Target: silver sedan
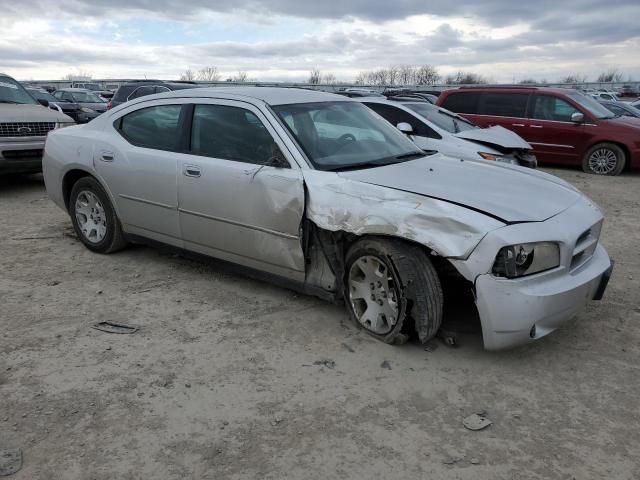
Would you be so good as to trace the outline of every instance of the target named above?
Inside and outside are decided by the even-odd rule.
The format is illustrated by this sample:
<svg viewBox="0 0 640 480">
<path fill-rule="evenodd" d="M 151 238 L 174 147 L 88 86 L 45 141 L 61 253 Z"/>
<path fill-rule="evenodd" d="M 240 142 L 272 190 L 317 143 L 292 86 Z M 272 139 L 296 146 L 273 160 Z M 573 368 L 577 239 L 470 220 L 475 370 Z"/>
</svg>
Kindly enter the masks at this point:
<svg viewBox="0 0 640 480">
<path fill-rule="evenodd" d="M 414 331 L 424 343 L 438 332 L 446 306 L 442 278 L 453 275 L 461 281 L 453 283 L 473 292 L 482 327 L 485 348 L 497 350 L 541 338 L 577 314 L 589 300 L 602 298 L 611 270 L 610 259 L 599 241 L 603 218 L 597 205 L 560 179 L 531 169 L 424 153 L 389 123 L 363 105 L 346 97 L 306 90 L 271 88 L 217 88 L 186 90 L 144 97 L 108 111 L 89 124 L 51 132 L 45 148 L 44 173 L 49 197 L 68 213 L 80 240 L 92 251 L 108 254 L 124 247 L 130 241 L 154 241 L 225 260 L 290 283 L 309 293 L 344 303 L 355 322 L 376 338 L 389 343 L 401 343 Z"/>
</svg>

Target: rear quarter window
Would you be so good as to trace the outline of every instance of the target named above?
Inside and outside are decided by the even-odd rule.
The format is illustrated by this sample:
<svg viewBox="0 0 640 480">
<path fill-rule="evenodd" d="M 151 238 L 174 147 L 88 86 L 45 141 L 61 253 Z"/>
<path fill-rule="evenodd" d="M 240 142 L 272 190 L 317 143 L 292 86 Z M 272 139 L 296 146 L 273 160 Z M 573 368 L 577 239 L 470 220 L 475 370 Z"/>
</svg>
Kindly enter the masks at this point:
<svg viewBox="0 0 640 480">
<path fill-rule="evenodd" d="M 526 115 L 527 105 L 529 97 L 529 93 L 510 93 L 488 92 L 483 95 L 480 105 L 478 113 L 483 115 L 524 118 Z"/>
<path fill-rule="evenodd" d="M 136 146 L 160 150 L 175 151 L 179 150 L 181 136 L 180 123 L 181 105 L 160 105 L 137 110 L 126 115 L 117 120 L 114 125 L 121 135 L 130 143 Z"/>
<path fill-rule="evenodd" d="M 481 92 L 451 92 L 444 100 L 441 106 L 444 108 L 456 113 L 477 114 L 478 112 L 478 108 Z"/>
</svg>

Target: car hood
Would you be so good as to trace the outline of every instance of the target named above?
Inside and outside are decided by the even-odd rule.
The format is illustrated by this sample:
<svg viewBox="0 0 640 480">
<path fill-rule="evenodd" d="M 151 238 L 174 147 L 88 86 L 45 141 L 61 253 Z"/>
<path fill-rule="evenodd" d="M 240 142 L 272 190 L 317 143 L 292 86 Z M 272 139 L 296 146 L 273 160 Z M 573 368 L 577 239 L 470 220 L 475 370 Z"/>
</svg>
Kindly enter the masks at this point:
<svg viewBox="0 0 640 480">
<path fill-rule="evenodd" d="M 523 149 L 532 150 L 531 145 L 515 133 L 501 126 L 494 126 L 486 128 L 480 128 L 468 130 L 453 134 L 458 137 L 491 146 L 492 145 L 499 147 L 510 149 Z"/>
<path fill-rule="evenodd" d="M 73 122 L 73 120 L 68 116 L 40 105 L 30 104 L 3 104 L 0 104 L 0 118 L 3 123 L 20 122 Z"/>
<path fill-rule="evenodd" d="M 478 211 L 506 223 L 535 222 L 543 221 L 565 210 L 582 198 L 582 194 L 562 180 L 544 173 L 507 165 L 499 165 L 494 162 L 478 161 L 466 161 L 439 154 L 415 160 L 381 167 L 344 172 L 338 174 L 344 178 L 422 195 L 442 200 Z"/>
</svg>

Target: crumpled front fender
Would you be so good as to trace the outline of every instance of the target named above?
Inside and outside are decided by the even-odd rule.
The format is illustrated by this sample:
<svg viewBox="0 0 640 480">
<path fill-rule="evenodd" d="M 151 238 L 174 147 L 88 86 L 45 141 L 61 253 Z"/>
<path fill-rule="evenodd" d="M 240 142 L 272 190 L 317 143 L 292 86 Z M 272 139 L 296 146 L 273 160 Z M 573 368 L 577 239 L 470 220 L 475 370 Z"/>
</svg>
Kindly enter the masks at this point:
<svg viewBox="0 0 640 480">
<path fill-rule="evenodd" d="M 331 231 L 343 231 L 359 235 L 383 235 L 406 239 L 422 244 L 441 256 L 462 259 L 467 258 L 483 237 L 490 231 L 504 226 L 504 223 L 476 211 L 444 201 L 389 188 L 346 179 L 330 172 L 305 170 L 304 174 L 307 191 L 306 217 L 319 227 Z"/>
</svg>

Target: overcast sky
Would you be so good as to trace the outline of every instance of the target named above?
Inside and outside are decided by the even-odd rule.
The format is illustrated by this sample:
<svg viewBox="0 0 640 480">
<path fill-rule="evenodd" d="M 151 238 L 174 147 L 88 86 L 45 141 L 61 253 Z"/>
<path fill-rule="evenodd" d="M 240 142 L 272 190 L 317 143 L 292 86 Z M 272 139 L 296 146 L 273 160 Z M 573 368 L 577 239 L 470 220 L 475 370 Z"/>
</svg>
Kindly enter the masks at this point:
<svg viewBox="0 0 640 480">
<path fill-rule="evenodd" d="M 603 70 L 617 68 L 627 76 L 640 79 L 640 1 L 542 0 L 532 2 L 508 0 L 458 0 L 450 1 L 398 0 L 279 0 L 187 1 L 184 5 L 174 0 L 25 0 L 10 2 L 2 0 L 0 23 L 0 71 L 21 79 L 58 79 L 69 73 L 87 72 L 97 77 L 126 78 L 133 77 L 176 78 L 188 68 L 195 70 L 215 64 L 226 78 L 240 70 L 248 72 L 250 78 L 267 81 L 307 79 L 309 70 L 315 67 L 350 82 L 359 71 L 401 64 L 433 64 L 444 75 L 460 70 L 477 72 L 498 83 L 530 78 L 554 81 L 567 74 L 582 73 L 593 79 Z"/>
</svg>

